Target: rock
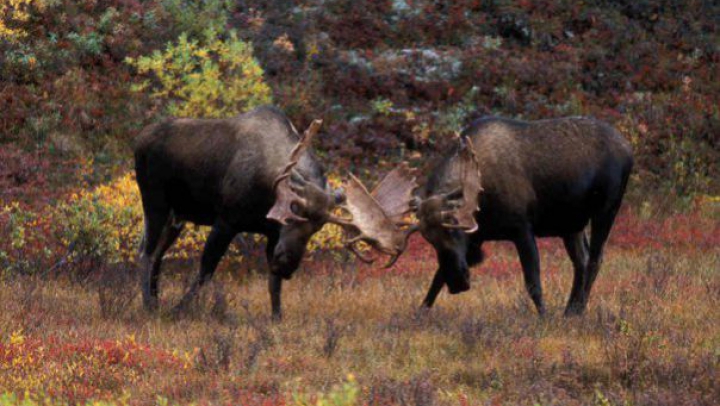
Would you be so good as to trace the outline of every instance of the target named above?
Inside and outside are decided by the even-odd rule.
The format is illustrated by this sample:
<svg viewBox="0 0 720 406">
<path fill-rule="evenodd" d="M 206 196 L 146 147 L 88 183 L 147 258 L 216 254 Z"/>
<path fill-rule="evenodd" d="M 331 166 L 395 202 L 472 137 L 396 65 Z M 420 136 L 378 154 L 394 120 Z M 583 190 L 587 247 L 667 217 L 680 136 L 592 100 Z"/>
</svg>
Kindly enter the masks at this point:
<svg viewBox="0 0 720 406">
<path fill-rule="evenodd" d="M 462 68 L 462 62 L 455 52 L 427 48 L 419 49 L 386 50 L 373 58 L 356 51 L 348 51 L 341 54 L 341 58 L 347 63 L 369 71 L 374 75 L 400 75 L 409 77 L 418 82 L 431 82 L 448 81 L 456 78 Z"/>
</svg>

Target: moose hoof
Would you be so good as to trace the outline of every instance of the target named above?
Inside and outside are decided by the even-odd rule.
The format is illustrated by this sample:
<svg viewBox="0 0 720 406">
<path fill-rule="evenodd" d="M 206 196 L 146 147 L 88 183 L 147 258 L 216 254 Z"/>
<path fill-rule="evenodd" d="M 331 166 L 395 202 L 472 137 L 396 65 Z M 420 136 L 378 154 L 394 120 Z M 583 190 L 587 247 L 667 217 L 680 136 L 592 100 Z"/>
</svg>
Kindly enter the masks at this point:
<svg viewBox="0 0 720 406">
<path fill-rule="evenodd" d="M 171 319 L 176 320 L 181 319 L 189 313 L 191 309 L 191 301 L 189 300 L 183 299 L 170 311 L 169 315 Z"/>
<path fill-rule="evenodd" d="M 583 305 L 579 304 L 572 304 L 568 305 L 564 313 L 565 318 L 575 317 L 579 317 L 583 315 L 585 308 Z"/>
<path fill-rule="evenodd" d="M 415 310 L 414 315 L 413 315 L 415 319 L 424 319 L 430 316 L 431 312 L 431 305 L 430 305 L 425 302 L 423 302 L 420 307 Z"/>
<path fill-rule="evenodd" d="M 156 298 L 144 298 L 143 302 L 143 306 L 146 312 L 153 314 L 157 313 L 159 306 L 158 299 Z"/>
<path fill-rule="evenodd" d="M 468 280 L 464 279 L 465 280 L 460 280 L 453 283 L 447 283 L 448 287 L 448 290 L 450 294 L 457 294 L 470 290 L 470 284 Z"/>
</svg>

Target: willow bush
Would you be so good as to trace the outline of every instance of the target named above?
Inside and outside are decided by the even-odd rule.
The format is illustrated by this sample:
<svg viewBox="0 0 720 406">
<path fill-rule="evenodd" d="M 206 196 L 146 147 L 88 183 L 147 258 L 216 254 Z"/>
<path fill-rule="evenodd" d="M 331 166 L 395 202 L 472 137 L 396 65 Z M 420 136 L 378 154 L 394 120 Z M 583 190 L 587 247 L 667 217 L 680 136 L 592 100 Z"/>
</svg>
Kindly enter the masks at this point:
<svg viewBox="0 0 720 406">
<path fill-rule="evenodd" d="M 181 34 L 176 43 L 169 43 L 164 51 L 156 50 L 150 55 L 137 58 L 126 58 L 127 63 L 137 68 L 138 72 L 147 77 L 133 86 L 133 90 L 138 92 L 151 91 L 151 97 L 167 102 L 167 114 L 179 117 L 212 117 L 216 118 L 229 117 L 261 105 L 271 103 L 271 88 L 264 82 L 263 70 L 253 55 L 252 44 L 239 39 L 234 31 L 230 31 L 225 39 L 221 38 L 214 29 L 207 29 L 202 41 L 188 38 L 186 33 Z"/>
</svg>

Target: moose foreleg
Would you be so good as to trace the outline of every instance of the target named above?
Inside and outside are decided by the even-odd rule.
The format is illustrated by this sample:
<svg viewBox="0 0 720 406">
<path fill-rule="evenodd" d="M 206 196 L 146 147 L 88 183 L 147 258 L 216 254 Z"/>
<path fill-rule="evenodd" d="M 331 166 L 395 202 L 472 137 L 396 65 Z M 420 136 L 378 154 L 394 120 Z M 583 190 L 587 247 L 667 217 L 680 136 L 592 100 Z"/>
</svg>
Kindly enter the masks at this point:
<svg viewBox="0 0 720 406">
<path fill-rule="evenodd" d="M 201 287 L 210 280 L 220 260 L 228 248 L 236 233 L 231 229 L 217 223 L 212 229 L 205 245 L 202 256 L 200 272 L 180 302 L 173 310 L 173 314 L 179 314 L 185 311 L 193 301 Z"/>
<path fill-rule="evenodd" d="M 428 309 L 432 307 L 438 295 L 444 286 L 445 282 L 444 278 L 440 269 L 439 268 L 436 272 L 430 287 L 426 296 L 422 303 L 421 307 Z"/>
<path fill-rule="evenodd" d="M 281 302 L 282 278 L 281 276 L 273 273 L 269 274 L 269 291 L 271 299 L 272 315 L 273 321 L 279 321 L 282 319 Z"/>
<path fill-rule="evenodd" d="M 539 257 L 534 234 L 529 230 L 524 230 L 514 242 L 522 265 L 524 280 L 526 288 L 538 312 L 542 317 L 545 313 L 545 307 L 543 301 L 540 277 L 540 268 Z"/>
</svg>

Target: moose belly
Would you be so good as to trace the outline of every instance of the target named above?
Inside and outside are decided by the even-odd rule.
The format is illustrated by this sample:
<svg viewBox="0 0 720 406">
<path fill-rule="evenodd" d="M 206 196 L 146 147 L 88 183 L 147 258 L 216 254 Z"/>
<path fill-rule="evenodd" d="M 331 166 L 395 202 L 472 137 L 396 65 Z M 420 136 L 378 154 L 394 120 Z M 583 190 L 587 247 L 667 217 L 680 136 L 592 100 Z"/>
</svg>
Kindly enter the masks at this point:
<svg viewBox="0 0 720 406">
<path fill-rule="evenodd" d="M 587 226 L 590 216 L 589 210 L 585 207 L 580 207 L 568 205 L 560 205 L 553 207 L 546 207 L 534 214 L 532 227 L 534 232 L 537 236 L 560 236 L 577 233 L 581 231 Z"/>
<path fill-rule="evenodd" d="M 203 197 L 201 191 L 192 190 L 188 185 L 180 184 L 175 183 L 168 191 L 168 198 L 173 211 L 178 218 L 183 221 L 188 221 L 200 225 L 211 225 L 216 221 L 217 215 L 215 206 L 207 196 Z"/>
</svg>

